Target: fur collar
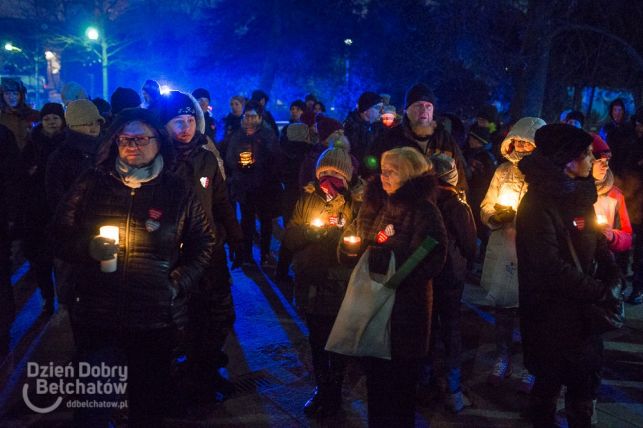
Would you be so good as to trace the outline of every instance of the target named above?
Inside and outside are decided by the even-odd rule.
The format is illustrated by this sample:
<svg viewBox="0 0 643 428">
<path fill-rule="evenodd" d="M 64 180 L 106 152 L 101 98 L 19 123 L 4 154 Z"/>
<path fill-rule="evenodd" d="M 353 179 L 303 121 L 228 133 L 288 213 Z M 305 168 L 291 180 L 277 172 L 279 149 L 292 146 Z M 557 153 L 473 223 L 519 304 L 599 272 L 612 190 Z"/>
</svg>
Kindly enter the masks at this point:
<svg viewBox="0 0 643 428">
<path fill-rule="evenodd" d="M 396 205 L 412 206 L 422 200 L 436 201 L 437 181 L 434 175 L 426 174 L 421 176 L 410 179 L 399 188 L 393 195 L 387 195 L 383 188 L 379 177 L 374 177 L 367 185 L 364 201 L 379 206 L 388 200 L 392 203 Z"/>
</svg>

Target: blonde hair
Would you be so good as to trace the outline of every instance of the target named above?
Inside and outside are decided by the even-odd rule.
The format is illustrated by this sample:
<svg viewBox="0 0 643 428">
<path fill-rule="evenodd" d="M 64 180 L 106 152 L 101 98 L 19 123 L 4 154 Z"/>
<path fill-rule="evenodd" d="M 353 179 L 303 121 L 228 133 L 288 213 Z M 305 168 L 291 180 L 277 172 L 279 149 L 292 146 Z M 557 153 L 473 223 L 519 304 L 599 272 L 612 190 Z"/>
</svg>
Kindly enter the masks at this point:
<svg viewBox="0 0 643 428">
<path fill-rule="evenodd" d="M 416 149 L 409 147 L 400 147 L 384 152 L 381 158 L 381 163 L 388 162 L 395 162 L 398 166 L 400 179 L 404 182 L 408 180 L 424 174 L 432 170 L 432 164 Z"/>
</svg>

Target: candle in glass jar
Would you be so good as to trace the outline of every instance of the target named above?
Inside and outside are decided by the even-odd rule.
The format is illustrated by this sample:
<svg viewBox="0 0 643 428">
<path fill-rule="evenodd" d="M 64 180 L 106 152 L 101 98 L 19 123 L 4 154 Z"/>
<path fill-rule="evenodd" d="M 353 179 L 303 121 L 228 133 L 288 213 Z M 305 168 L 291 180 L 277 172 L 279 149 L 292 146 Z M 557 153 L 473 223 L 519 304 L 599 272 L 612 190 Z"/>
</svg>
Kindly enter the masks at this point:
<svg viewBox="0 0 643 428">
<path fill-rule="evenodd" d="M 599 214 L 595 217 L 597 217 L 597 223 L 600 225 L 607 225 L 607 218 L 606 216 L 602 214 Z"/>
<path fill-rule="evenodd" d="M 99 235 L 102 237 L 114 240 L 117 245 L 119 242 L 119 228 L 116 226 L 102 226 L 99 230 Z M 106 260 L 100 262 L 101 266 L 101 271 L 107 273 L 115 272 L 117 269 L 117 254 L 112 259 Z"/>
<path fill-rule="evenodd" d="M 359 236 L 349 235 L 351 236 L 346 236 L 343 238 L 343 242 L 344 246 L 348 253 L 352 254 L 356 254 L 360 252 L 359 251 L 361 244 L 361 239 Z"/>
</svg>

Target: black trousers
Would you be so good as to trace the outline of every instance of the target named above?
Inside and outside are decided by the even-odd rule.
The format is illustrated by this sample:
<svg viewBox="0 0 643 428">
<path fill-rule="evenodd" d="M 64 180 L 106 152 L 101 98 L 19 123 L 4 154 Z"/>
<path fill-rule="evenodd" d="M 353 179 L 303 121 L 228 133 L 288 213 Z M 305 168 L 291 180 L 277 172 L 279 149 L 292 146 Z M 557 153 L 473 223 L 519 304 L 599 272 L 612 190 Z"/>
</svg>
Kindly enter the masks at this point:
<svg viewBox="0 0 643 428">
<path fill-rule="evenodd" d="M 244 236 L 244 255 L 247 259 L 252 257 L 252 247 L 253 237 L 256 231 L 255 224 L 256 217 L 259 217 L 260 227 L 260 248 L 262 256 L 269 253 L 273 226 L 272 223 L 272 212 L 265 207 L 265 203 L 258 196 L 248 195 L 247 199 L 245 203 L 240 203 L 241 219 L 241 226 Z"/>
<path fill-rule="evenodd" d="M 633 272 L 634 274 L 632 283 L 633 287 L 633 292 L 639 291 L 643 291 L 643 224 L 638 225 L 633 225 L 634 232 L 633 255 Z"/>
<path fill-rule="evenodd" d="M 534 428 L 551 428 L 555 426 L 556 403 L 562 386 L 566 384 L 565 411 L 569 428 L 587 428 L 591 427 L 592 401 L 597 395 L 601 380 L 602 344 L 600 338 L 596 338 L 595 342 L 588 346 L 578 350 L 561 352 L 553 350 L 548 364 L 549 368 L 538 373 L 532 393 L 532 411 Z"/>
<path fill-rule="evenodd" d="M 394 359 L 390 361 L 377 358 L 364 358 L 363 363 L 367 378 L 368 422 L 368 426 L 372 428 L 377 427 L 414 427 L 415 419 L 416 387 L 418 382 L 421 363 L 421 359 Z"/>
<path fill-rule="evenodd" d="M 336 317 L 321 315 L 307 314 L 306 319 L 309 332 L 309 341 L 310 345 L 315 378 L 318 386 L 322 386 L 328 384 L 334 384 L 340 387 L 343 380 L 346 363 L 344 356 L 328 351 L 324 349 L 334 323 Z"/>
<path fill-rule="evenodd" d="M 163 329 L 132 333 L 90 330 L 81 325 L 72 324 L 76 345 L 78 361 L 96 365 L 127 365 L 127 385 L 128 427 L 153 427 L 160 426 L 160 420 L 166 415 L 171 404 L 174 391 L 172 387 L 172 372 L 173 352 L 176 346 L 177 332 L 173 329 Z M 108 427 L 112 409 L 108 408 L 78 408 L 74 415 L 74 427 Z M 102 401 L 122 401 L 124 397 L 114 395 L 102 396 L 94 394 L 79 397 L 79 399 Z"/>
</svg>

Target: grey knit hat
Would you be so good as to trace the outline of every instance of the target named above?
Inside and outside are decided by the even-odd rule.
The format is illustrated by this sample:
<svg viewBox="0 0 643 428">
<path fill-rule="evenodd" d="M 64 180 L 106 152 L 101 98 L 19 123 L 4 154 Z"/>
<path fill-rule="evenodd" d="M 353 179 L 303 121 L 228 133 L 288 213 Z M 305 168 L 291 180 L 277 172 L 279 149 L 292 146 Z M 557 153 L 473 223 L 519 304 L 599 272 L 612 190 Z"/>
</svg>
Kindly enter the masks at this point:
<svg viewBox="0 0 643 428">
<path fill-rule="evenodd" d="M 78 99 L 80 100 L 71 101 L 67 107 L 65 114 L 65 120 L 68 126 L 75 126 L 92 124 L 96 121 L 105 122 L 105 120 L 99 113 L 96 105 L 89 100 L 85 99 Z"/>
</svg>

